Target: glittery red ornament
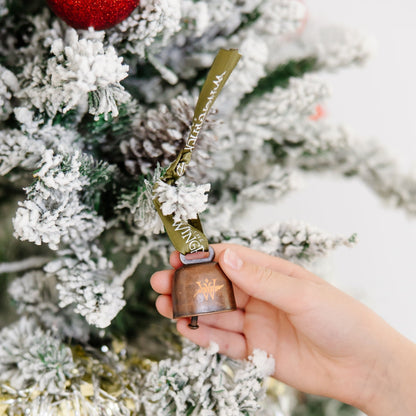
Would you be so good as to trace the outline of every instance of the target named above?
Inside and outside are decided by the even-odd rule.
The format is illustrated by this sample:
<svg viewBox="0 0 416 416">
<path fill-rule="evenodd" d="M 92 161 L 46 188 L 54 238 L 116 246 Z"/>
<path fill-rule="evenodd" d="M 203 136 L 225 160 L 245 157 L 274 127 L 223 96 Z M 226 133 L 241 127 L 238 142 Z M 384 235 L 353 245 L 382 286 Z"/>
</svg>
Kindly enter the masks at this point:
<svg viewBox="0 0 416 416">
<path fill-rule="evenodd" d="M 92 27 L 96 30 L 100 30 L 109 28 L 126 19 L 139 4 L 139 0 L 47 0 L 49 6 L 53 12 L 71 26 L 77 29 L 85 29 Z"/>
</svg>

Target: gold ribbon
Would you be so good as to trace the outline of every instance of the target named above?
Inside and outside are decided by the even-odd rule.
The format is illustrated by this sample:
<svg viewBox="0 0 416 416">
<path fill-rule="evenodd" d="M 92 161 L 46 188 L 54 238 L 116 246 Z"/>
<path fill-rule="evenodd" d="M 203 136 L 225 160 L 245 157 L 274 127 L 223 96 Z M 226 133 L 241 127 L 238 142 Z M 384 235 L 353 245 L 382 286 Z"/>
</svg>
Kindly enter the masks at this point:
<svg viewBox="0 0 416 416">
<path fill-rule="evenodd" d="M 176 158 L 171 164 L 164 175 L 161 179 L 169 185 L 174 185 L 179 178 L 184 175 L 187 166 L 188 166 L 200 132 L 207 116 L 212 106 L 223 87 L 239 60 L 241 56 L 236 49 L 228 50 L 221 49 L 214 60 L 202 89 L 195 108 L 192 126 L 184 147 Z M 172 215 L 164 215 L 161 210 L 161 205 L 155 197 L 154 204 L 158 213 L 161 218 L 167 233 L 172 243 L 177 250 L 183 254 L 193 253 L 199 251 L 208 251 L 209 246 L 208 241 L 203 232 L 201 223 L 199 217 L 193 220 L 175 222 Z"/>
</svg>

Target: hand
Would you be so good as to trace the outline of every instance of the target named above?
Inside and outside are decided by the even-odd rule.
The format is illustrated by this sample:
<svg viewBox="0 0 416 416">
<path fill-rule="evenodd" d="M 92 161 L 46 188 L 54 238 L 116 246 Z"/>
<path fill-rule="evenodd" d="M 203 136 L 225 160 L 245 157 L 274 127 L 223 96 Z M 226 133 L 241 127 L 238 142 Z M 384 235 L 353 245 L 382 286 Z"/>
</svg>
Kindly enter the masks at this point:
<svg viewBox="0 0 416 416">
<path fill-rule="evenodd" d="M 235 245 L 220 244 L 212 246 L 217 254 L 215 259 L 233 283 L 238 310 L 221 314 L 199 316 L 199 330 L 188 329 L 189 319 L 179 319 L 177 323 L 178 331 L 195 343 L 205 347 L 212 341 L 217 343 L 221 352 L 233 358 L 246 358 L 255 347 L 264 350 L 274 357 L 276 378 L 304 392 L 328 396 L 356 406 L 372 416 L 414 415 L 416 407 L 413 391 L 416 380 L 416 346 L 398 333 L 367 307 L 303 268 L 281 259 Z M 174 270 L 156 272 L 151 279 L 152 288 L 160 294 L 156 303 L 157 310 L 167 318 L 172 318 L 171 286 Z M 179 253 L 175 252 L 171 257 L 171 263 L 174 268 L 180 267 Z M 397 391 L 399 381 L 402 385 L 401 390 Z"/>
</svg>

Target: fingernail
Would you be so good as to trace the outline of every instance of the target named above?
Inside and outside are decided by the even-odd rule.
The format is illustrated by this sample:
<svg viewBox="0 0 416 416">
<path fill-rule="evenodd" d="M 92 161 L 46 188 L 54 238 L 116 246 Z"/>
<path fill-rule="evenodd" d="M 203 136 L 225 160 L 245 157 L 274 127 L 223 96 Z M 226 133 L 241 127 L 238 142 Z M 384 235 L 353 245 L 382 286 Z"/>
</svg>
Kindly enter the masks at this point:
<svg viewBox="0 0 416 416">
<path fill-rule="evenodd" d="M 235 252 L 229 249 L 225 249 L 224 255 L 223 259 L 225 264 L 231 268 L 235 270 L 240 270 L 243 264 L 243 261 L 239 258 Z"/>
</svg>

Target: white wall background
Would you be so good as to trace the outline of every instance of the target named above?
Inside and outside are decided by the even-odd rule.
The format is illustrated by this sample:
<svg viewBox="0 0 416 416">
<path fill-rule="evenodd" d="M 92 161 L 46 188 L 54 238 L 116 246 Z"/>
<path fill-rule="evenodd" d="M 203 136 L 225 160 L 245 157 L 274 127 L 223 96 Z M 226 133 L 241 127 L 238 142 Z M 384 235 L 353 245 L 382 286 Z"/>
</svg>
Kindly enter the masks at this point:
<svg viewBox="0 0 416 416">
<path fill-rule="evenodd" d="M 363 184 L 358 179 L 346 179 L 325 175 L 305 179 L 305 189 L 289 195 L 279 206 L 262 206 L 250 215 L 257 218 L 257 223 L 266 223 L 272 217 L 278 220 L 301 219 L 332 233 L 358 233 L 359 243 L 353 249 L 339 248 L 329 259 L 334 284 L 366 303 L 399 331 L 416 342 L 416 217 L 410 218 L 400 209 L 389 208 Z M 328 117 L 345 123 L 364 136 L 377 138 L 399 161 L 404 171 L 416 168 L 416 2 L 412 0 L 305 0 L 309 10 L 311 19 L 361 28 L 374 35 L 378 43 L 378 53 L 366 67 L 345 69 L 338 73 L 325 75 L 332 87 L 332 98 L 325 105 Z"/>
</svg>

